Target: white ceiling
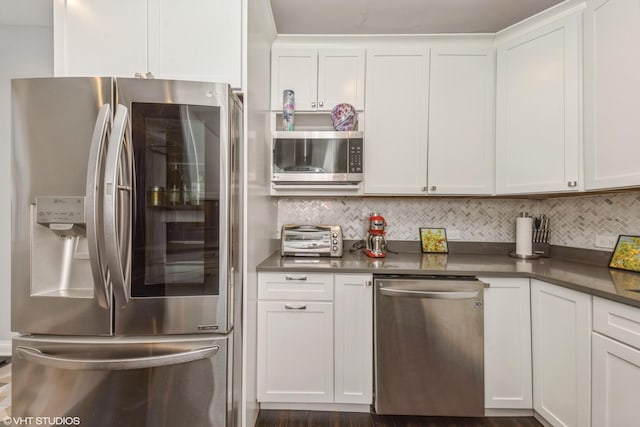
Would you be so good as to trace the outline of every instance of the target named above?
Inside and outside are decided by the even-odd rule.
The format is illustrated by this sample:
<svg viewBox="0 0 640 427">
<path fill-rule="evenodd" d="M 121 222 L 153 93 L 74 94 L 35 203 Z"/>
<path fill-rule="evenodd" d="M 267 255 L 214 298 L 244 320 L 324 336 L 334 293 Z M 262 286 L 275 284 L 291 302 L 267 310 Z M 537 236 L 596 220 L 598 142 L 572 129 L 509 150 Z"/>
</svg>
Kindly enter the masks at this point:
<svg viewBox="0 0 640 427">
<path fill-rule="evenodd" d="M 425 34 L 448 33 L 494 33 L 559 3 L 564 0 L 270 0 L 278 34 Z"/>
</svg>

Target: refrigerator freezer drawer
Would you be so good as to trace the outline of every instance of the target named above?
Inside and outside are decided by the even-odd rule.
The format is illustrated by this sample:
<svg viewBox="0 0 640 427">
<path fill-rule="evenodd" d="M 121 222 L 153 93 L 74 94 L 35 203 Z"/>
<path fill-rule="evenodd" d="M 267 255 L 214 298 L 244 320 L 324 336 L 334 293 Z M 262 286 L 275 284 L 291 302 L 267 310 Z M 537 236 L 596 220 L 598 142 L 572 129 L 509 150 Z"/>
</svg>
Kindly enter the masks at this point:
<svg viewBox="0 0 640 427">
<path fill-rule="evenodd" d="M 228 352 L 231 348 L 229 336 L 205 336 L 200 335 L 144 338 L 78 338 L 56 337 L 51 338 L 19 337 L 13 339 L 12 378 L 12 417 L 74 417 L 83 425 L 100 427 L 182 425 L 211 427 L 226 426 L 229 419 L 227 411 Z"/>
</svg>

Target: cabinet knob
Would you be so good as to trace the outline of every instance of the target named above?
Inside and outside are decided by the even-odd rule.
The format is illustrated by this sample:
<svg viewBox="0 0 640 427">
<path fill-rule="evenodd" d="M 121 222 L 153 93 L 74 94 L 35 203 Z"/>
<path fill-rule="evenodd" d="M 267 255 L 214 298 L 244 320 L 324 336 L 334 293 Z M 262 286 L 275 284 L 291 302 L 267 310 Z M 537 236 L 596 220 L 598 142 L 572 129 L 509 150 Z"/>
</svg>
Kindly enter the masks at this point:
<svg viewBox="0 0 640 427">
<path fill-rule="evenodd" d="M 314 100 L 312 103 L 311 101 L 311 106 L 312 108 L 316 108 L 316 103 Z"/>
<path fill-rule="evenodd" d="M 430 186 L 429 189 L 431 191 L 435 191 L 437 190 L 437 186 Z"/>
<path fill-rule="evenodd" d="M 576 187 L 577 185 L 577 181 L 570 181 L 566 184 L 568 184 L 568 187 Z"/>
<path fill-rule="evenodd" d="M 425 192 L 427 191 L 427 187 L 425 185 L 423 188 L 422 186 L 422 191 Z"/>
<path fill-rule="evenodd" d="M 324 104 L 323 101 L 320 101 L 319 104 L 320 107 L 323 107 Z"/>
</svg>

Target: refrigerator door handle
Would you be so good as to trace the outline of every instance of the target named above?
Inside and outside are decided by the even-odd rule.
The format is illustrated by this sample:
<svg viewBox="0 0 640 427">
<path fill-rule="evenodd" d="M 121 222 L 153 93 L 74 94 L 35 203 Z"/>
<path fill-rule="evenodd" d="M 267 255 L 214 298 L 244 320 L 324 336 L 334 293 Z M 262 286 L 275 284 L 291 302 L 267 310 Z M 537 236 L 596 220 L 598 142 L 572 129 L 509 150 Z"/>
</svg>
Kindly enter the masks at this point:
<svg viewBox="0 0 640 427">
<path fill-rule="evenodd" d="M 100 236 L 103 220 L 103 214 L 102 210 L 103 198 L 101 187 L 106 145 L 111 125 L 111 109 L 110 104 L 103 104 L 98 113 L 95 124 L 91 144 L 88 167 L 85 204 L 87 236 L 91 269 L 93 277 L 95 296 L 99 305 L 104 308 L 110 308 L 111 302 L 111 295 L 109 274 L 103 259 L 105 251 L 104 241 Z"/>
<path fill-rule="evenodd" d="M 115 359 L 81 359 L 62 357 L 48 354 L 34 348 L 21 346 L 17 346 L 16 350 L 19 357 L 27 361 L 41 365 L 58 369 L 71 370 L 123 370 L 146 369 L 192 362 L 209 358 L 217 354 L 220 346 L 210 346 L 182 352 L 157 356 Z"/>
<path fill-rule="evenodd" d="M 128 121 L 128 109 L 120 103 L 116 109 L 113 128 L 109 140 L 105 172 L 104 195 L 104 238 L 106 245 L 106 256 L 115 300 L 120 307 L 124 307 L 130 299 L 128 288 L 130 265 L 131 214 L 133 193 L 132 182 L 132 157 L 130 141 L 125 137 Z M 123 209 L 121 202 L 121 193 L 125 193 L 127 204 Z M 125 161 L 120 161 L 124 153 Z M 120 181 L 125 181 L 124 185 Z"/>
</svg>

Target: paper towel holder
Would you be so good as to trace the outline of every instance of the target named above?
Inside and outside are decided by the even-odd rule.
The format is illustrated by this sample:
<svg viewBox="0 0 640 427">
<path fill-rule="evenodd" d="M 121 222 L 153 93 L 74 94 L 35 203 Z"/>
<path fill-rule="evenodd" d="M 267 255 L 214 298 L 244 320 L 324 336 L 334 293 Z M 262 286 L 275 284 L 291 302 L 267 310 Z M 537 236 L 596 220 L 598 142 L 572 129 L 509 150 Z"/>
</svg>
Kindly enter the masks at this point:
<svg viewBox="0 0 640 427">
<path fill-rule="evenodd" d="M 540 254 L 535 253 L 527 254 L 519 254 L 514 250 L 513 252 L 509 252 L 509 256 L 520 259 L 524 260 L 535 259 L 540 258 Z M 528 212 L 521 212 L 518 216 L 518 217 L 523 218 L 531 218 L 531 215 L 528 214 Z"/>
<path fill-rule="evenodd" d="M 539 254 L 534 253 L 532 254 L 518 254 L 514 251 L 515 252 L 509 252 L 509 256 L 520 259 L 537 259 L 541 257 L 541 255 Z"/>
</svg>

